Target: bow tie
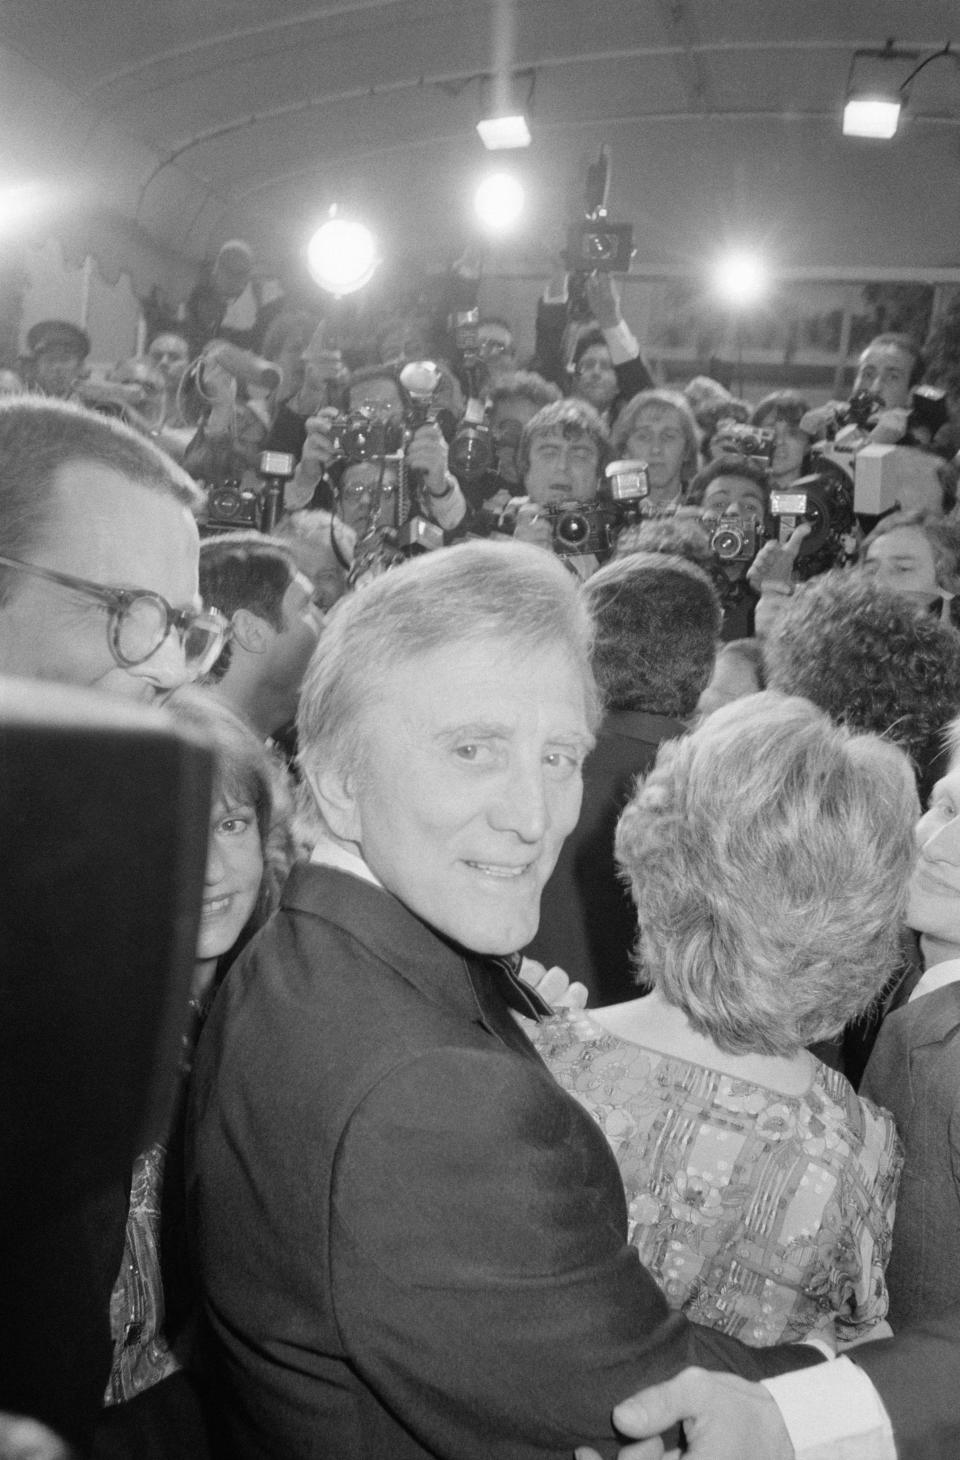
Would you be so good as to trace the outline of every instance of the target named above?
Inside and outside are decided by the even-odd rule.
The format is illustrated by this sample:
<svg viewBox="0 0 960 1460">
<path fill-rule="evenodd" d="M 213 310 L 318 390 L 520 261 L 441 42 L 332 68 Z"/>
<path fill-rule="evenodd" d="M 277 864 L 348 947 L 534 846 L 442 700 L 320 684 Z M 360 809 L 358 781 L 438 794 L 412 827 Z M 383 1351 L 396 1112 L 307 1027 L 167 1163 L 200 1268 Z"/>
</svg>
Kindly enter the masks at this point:
<svg viewBox="0 0 960 1460">
<path fill-rule="evenodd" d="M 552 1015 L 553 1010 L 539 994 L 520 979 L 519 970 L 522 964 L 522 955 L 517 953 L 512 955 L 474 955 L 469 960 L 475 987 L 480 992 L 482 987 L 491 988 L 509 1008 L 526 1017 L 536 1020 Z"/>
</svg>

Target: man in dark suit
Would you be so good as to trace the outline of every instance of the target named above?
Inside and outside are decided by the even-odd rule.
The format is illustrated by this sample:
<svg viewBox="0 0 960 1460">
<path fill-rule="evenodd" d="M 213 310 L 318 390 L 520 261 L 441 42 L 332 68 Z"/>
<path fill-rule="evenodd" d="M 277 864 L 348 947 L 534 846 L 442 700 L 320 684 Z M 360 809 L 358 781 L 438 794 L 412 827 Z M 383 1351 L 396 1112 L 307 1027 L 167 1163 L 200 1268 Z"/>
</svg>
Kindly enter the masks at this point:
<svg viewBox="0 0 960 1460">
<path fill-rule="evenodd" d="M 682 735 L 712 674 L 722 618 L 717 595 L 705 572 L 678 557 L 653 551 L 615 559 L 592 576 L 582 589 L 598 627 L 591 662 L 607 712 L 584 770 L 583 804 L 577 825 L 564 844 L 542 899 L 540 927 L 527 953 L 547 966 L 558 965 L 588 989 L 591 1005 L 611 1004 L 634 997 L 637 991 L 633 955 L 637 937 L 637 908 L 615 865 L 614 838 L 618 817 L 632 794 L 637 776 L 650 770 L 661 742 Z"/>
<path fill-rule="evenodd" d="M 589 659 L 590 619 L 573 581 L 553 556 L 531 547 L 477 542 L 438 551 L 381 577 L 340 604 L 331 616 L 304 683 L 298 724 L 301 769 L 315 800 L 323 832 L 309 864 L 295 868 L 279 911 L 230 973 L 208 1021 L 195 1059 L 188 1183 L 198 1262 L 230 1456 L 234 1459 L 473 1460 L 566 1458 L 579 1440 L 615 1448 L 609 1406 L 635 1382 L 664 1377 L 690 1361 L 758 1376 L 817 1360 L 812 1347 L 751 1350 L 675 1315 L 626 1242 L 626 1207 L 616 1166 L 599 1128 L 554 1082 L 512 1017 L 536 1006 L 514 975 L 514 951 L 528 943 L 537 924 L 541 891 L 580 809 L 582 767 L 599 715 Z"/>
<path fill-rule="evenodd" d="M 909 922 L 919 933 L 925 971 L 905 1004 L 883 1022 L 865 1073 L 862 1091 L 892 1111 L 905 1146 L 906 1160 L 899 1194 L 888 1283 L 890 1291 L 890 1319 L 896 1330 L 960 1301 L 960 814 L 960 721 L 952 726 L 952 760 L 947 774 L 933 787 L 929 808 L 918 824 L 919 859 L 911 883 Z"/>
</svg>

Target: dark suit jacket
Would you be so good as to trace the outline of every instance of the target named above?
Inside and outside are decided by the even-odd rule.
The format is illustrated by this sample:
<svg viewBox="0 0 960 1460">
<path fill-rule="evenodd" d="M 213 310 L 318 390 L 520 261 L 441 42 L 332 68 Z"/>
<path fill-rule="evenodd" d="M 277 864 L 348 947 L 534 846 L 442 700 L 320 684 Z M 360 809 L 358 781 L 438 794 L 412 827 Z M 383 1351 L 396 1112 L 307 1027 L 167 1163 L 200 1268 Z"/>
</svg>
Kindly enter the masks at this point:
<svg viewBox="0 0 960 1460">
<path fill-rule="evenodd" d="M 504 986 L 489 966 L 451 949 L 389 894 L 345 873 L 315 865 L 294 868 L 280 910 L 230 972 L 205 1028 L 195 1062 L 192 1154 L 187 1164 L 198 1258 L 234 1460 L 425 1460 L 542 1460 L 569 1456 L 575 1442 L 592 1442 L 613 1456 L 610 1407 L 638 1387 L 693 1363 L 738 1370 L 751 1378 L 816 1360 L 811 1349 L 752 1350 L 673 1315 L 626 1240 L 625 1201 L 615 1162 L 598 1127 L 554 1081 L 510 1016 Z"/>
<path fill-rule="evenodd" d="M 906 1157 L 895 1219 L 892 1256 L 887 1275 L 895 1340 L 860 1347 L 849 1355 L 871 1375 L 891 1415 L 900 1460 L 954 1460 L 960 1453 L 960 1122 L 960 985 L 954 983 L 891 1012 L 882 1024 L 861 1084 L 861 1092 L 892 1111 L 905 1146 Z"/>
<path fill-rule="evenodd" d="M 677 719 L 640 712 L 612 711 L 603 721 L 596 744 L 585 765 L 583 802 L 579 822 L 567 839 L 542 897 L 540 927 L 526 953 L 547 965 L 559 964 L 572 978 L 588 986 L 591 1006 L 615 1003 L 634 997 L 638 993 L 632 957 L 637 938 L 637 912 L 629 891 L 619 878 L 614 857 L 614 837 L 618 819 L 634 788 L 636 777 L 651 768 L 661 742 L 683 734 L 686 727 Z"/>
<path fill-rule="evenodd" d="M 890 1294 L 890 1321 L 896 1331 L 960 1301 L 960 983 L 952 983 L 923 996 L 890 1014 L 882 1025 L 863 1079 L 861 1091 L 892 1112 L 905 1147 L 905 1163 L 897 1204 L 891 1260 L 887 1275 Z"/>
</svg>

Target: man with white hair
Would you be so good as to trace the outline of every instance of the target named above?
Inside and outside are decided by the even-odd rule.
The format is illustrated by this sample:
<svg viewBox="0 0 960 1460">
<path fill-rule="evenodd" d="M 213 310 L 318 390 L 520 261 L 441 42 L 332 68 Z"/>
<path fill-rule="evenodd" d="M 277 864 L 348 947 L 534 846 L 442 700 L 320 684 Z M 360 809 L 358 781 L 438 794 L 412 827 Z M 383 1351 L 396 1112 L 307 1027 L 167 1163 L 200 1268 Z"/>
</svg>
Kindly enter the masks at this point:
<svg viewBox="0 0 960 1460">
<path fill-rule="evenodd" d="M 315 801 L 320 837 L 310 863 L 294 867 L 279 911 L 232 969 L 204 1031 L 194 1068 L 188 1201 L 229 1453 L 236 1460 L 393 1457 L 397 1460 L 560 1460 L 580 1441 L 614 1443 L 608 1410 L 630 1376 L 663 1377 L 691 1359 L 757 1376 L 818 1359 L 814 1348 L 750 1349 L 670 1313 L 663 1295 L 627 1245 L 624 1189 L 602 1132 L 551 1077 L 512 1015 L 545 1011 L 516 978 L 517 956 L 537 927 L 542 889 L 580 810 L 583 765 L 600 713 L 590 663 L 591 619 L 572 578 L 553 555 L 531 546 L 475 542 L 436 551 L 386 573 L 335 605 L 305 677 L 298 720 L 301 770 Z"/>
</svg>

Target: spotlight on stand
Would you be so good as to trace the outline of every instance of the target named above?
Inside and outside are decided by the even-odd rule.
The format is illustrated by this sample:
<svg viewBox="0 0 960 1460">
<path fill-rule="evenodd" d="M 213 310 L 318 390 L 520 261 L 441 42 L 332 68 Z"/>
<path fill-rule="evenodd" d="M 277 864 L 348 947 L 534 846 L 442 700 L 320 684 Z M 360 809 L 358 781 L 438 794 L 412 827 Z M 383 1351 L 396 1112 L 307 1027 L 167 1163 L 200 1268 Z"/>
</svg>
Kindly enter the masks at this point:
<svg viewBox="0 0 960 1460">
<path fill-rule="evenodd" d="M 474 205 L 477 216 L 482 225 L 492 232 L 505 232 L 512 228 L 521 215 L 524 204 L 524 194 L 522 186 L 514 175 L 507 173 L 494 173 L 485 177 L 478 187 L 474 199 Z"/>
<path fill-rule="evenodd" d="M 337 216 L 335 207 L 330 210 L 330 216 L 313 235 L 307 246 L 307 264 L 312 277 L 321 288 L 338 297 L 356 292 L 370 281 L 380 261 L 375 240 L 371 232 L 362 223 Z"/>
</svg>

